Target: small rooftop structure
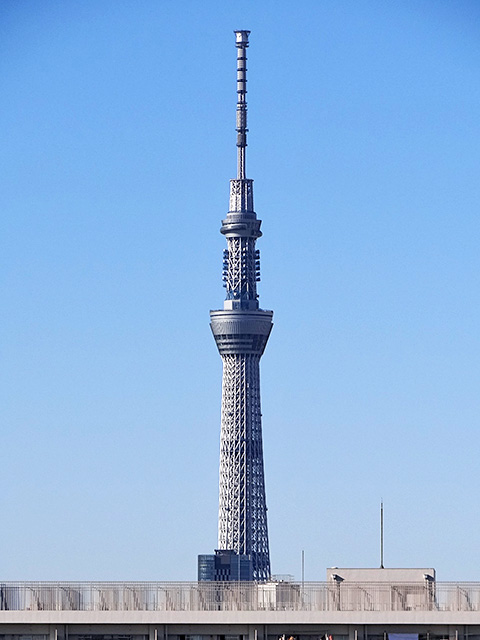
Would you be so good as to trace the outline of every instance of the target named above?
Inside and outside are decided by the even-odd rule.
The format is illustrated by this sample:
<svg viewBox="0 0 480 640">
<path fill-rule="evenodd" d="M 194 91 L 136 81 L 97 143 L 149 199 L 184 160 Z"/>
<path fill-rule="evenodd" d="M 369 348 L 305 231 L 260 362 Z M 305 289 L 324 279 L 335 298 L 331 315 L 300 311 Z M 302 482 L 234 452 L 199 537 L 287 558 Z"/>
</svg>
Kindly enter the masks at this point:
<svg viewBox="0 0 480 640">
<path fill-rule="evenodd" d="M 327 569 L 327 582 L 332 585 L 329 592 L 329 609 L 334 610 L 368 610 L 374 602 L 378 610 L 427 611 L 435 608 L 435 568 L 341 568 L 335 567 Z"/>
<path fill-rule="evenodd" d="M 393 584 L 400 583 L 423 583 L 426 581 L 435 582 L 436 570 L 432 568 L 342 568 L 334 567 L 327 569 L 327 582 L 334 581 L 352 583 L 389 583 Z"/>
</svg>

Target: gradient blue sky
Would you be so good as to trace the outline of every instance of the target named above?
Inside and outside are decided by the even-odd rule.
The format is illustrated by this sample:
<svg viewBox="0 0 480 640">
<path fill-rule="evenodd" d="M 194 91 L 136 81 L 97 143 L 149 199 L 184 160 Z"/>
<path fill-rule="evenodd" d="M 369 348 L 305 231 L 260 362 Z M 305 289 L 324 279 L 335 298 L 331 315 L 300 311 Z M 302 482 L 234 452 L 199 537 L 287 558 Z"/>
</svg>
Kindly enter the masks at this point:
<svg viewBox="0 0 480 640">
<path fill-rule="evenodd" d="M 301 551 L 305 550 L 307 580 L 324 580 L 326 566 L 379 566 L 379 503 L 385 501 L 385 565 L 390 566 L 434 566 L 440 580 L 480 580 L 479 442 L 480 192 L 480 4 L 473 0 L 344 0 L 250 1 L 2 0 L 0 7 L 0 156 L 1 168 L 0 457 L 0 576 L 4 579 L 196 579 L 196 554 L 211 552 L 216 545 L 221 365 L 208 325 L 208 310 L 222 306 L 220 221 L 228 208 L 228 180 L 235 176 L 235 29 L 250 29 L 248 176 L 255 179 L 256 214 L 263 220 L 261 305 L 275 310 L 275 326 L 262 363 L 262 401 L 269 524 L 273 572 L 300 575 Z"/>
</svg>

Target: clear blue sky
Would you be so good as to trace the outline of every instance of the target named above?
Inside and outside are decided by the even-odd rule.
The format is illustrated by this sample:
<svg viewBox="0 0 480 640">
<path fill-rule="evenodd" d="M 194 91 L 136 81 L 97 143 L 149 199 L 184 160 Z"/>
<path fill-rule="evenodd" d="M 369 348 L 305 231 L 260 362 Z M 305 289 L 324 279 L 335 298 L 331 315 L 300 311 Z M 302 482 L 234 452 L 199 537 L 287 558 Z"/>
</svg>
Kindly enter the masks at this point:
<svg viewBox="0 0 480 640">
<path fill-rule="evenodd" d="M 196 554 L 211 552 L 216 545 L 221 362 L 210 333 L 208 311 L 222 306 L 220 221 L 228 209 L 228 180 L 235 176 L 235 29 L 250 29 L 248 176 L 255 179 L 256 211 L 263 221 L 261 305 L 275 310 L 275 326 L 261 366 L 267 494 L 273 572 L 300 575 L 301 551 L 305 550 L 307 580 L 323 580 L 326 566 L 377 566 L 379 562 L 379 503 L 385 501 L 385 565 L 390 566 L 434 566 L 441 580 L 480 580 L 479 509 L 480 363 L 480 4 L 474 0 L 347 0 L 251 1 L 3 0 L 0 5 L 0 116 L 1 206 L 0 259 L 0 457 L 0 576 L 4 579 L 196 579 Z"/>
</svg>

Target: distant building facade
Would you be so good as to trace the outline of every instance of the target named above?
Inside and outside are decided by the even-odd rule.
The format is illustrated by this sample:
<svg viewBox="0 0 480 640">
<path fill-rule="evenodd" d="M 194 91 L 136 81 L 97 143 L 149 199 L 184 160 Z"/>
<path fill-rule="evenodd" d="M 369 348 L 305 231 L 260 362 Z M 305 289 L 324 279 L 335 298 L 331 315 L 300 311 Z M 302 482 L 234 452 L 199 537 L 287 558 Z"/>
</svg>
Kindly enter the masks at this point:
<svg viewBox="0 0 480 640">
<path fill-rule="evenodd" d="M 222 582 L 231 581 L 253 581 L 253 563 L 250 556 L 238 554 L 230 550 L 216 550 L 215 554 L 201 555 L 198 556 L 198 581 L 218 581 Z"/>
</svg>

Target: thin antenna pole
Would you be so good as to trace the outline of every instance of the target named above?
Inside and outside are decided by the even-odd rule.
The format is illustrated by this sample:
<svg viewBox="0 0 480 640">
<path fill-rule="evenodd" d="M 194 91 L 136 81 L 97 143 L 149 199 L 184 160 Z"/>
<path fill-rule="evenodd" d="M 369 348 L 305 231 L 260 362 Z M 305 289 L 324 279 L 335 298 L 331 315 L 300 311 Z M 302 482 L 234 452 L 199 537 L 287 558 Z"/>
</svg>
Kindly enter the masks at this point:
<svg viewBox="0 0 480 640">
<path fill-rule="evenodd" d="M 380 568 L 383 569 L 384 567 L 384 509 L 383 500 L 382 498 L 381 505 L 381 541 L 380 539 L 381 545 L 381 559 Z"/>
<path fill-rule="evenodd" d="M 302 550 L 302 599 L 304 595 L 305 571 L 305 552 L 306 551 Z"/>
<path fill-rule="evenodd" d="M 248 46 L 248 38 L 250 31 L 241 30 L 235 32 L 237 52 L 237 105 L 236 120 L 237 142 L 238 155 L 237 166 L 237 179 L 246 179 L 246 168 L 247 124 L 246 81 L 247 83 L 246 74 L 247 69 L 246 64 L 247 59 L 246 54 L 246 50 Z"/>
</svg>

